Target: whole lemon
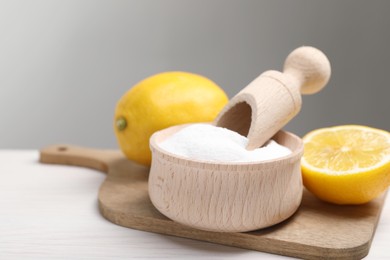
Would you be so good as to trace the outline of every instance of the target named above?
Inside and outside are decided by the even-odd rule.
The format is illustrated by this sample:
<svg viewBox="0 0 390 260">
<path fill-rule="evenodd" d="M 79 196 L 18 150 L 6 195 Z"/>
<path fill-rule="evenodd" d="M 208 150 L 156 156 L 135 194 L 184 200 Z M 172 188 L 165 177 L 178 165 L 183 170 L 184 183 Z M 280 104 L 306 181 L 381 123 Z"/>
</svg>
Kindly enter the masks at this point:
<svg viewBox="0 0 390 260">
<path fill-rule="evenodd" d="M 149 146 L 149 138 L 156 131 L 175 125 L 196 122 L 206 122 L 213 121 L 218 114 L 228 101 L 227 95 L 221 88 L 208 78 L 196 74 L 185 72 L 165 72 L 154 75 L 143 80 L 131 88 L 119 101 L 116 106 L 114 127 L 117 140 L 122 151 L 128 159 L 144 165 L 150 165 L 151 161 L 151 154 Z"/>
</svg>

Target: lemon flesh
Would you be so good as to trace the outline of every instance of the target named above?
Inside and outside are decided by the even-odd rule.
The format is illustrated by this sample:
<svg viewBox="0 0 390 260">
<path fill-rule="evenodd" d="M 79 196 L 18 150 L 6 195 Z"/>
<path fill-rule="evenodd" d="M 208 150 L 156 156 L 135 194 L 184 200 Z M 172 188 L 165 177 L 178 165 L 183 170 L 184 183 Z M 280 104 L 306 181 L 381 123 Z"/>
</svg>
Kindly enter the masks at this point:
<svg viewBox="0 0 390 260">
<path fill-rule="evenodd" d="M 151 153 L 149 147 L 149 138 L 156 131 L 178 124 L 213 121 L 220 111 L 228 103 L 228 98 L 225 92 L 217 85 L 212 81 L 205 77 L 196 74 L 185 72 L 164 72 L 152 76 L 141 81 L 131 88 L 119 101 L 116 107 L 114 119 L 114 128 L 118 143 L 122 151 L 128 159 L 144 165 L 150 165 L 151 161 Z"/>
<path fill-rule="evenodd" d="M 301 161 L 303 180 L 305 187 L 320 199 L 333 203 L 340 204 L 360 204 L 368 202 L 381 194 L 390 184 L 390 133 L 386 131 L 365 126 L 351 125 L 339 126 L 314 130 L 303 137 L 304 145 L 304 155 Z"/>
</svg>

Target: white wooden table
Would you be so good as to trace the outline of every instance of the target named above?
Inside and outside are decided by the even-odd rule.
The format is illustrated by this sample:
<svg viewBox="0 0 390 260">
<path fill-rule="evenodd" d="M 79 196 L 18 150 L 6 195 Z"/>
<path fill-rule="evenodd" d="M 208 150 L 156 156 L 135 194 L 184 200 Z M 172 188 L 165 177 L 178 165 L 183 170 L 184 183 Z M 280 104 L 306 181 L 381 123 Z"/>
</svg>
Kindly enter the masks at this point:
<svg viewBox="0 0 390 260">
<path fill-rule="evenodd" d="M 0 259 L 141 259 L 145 258 L 166 259 L 281 259 L 285 257 L 209 243 L 134 230 L 115 225 L 101 217 L 97 203 L 97 192 L 105 177 L 103 173 L 88 169 L 68 166 L 46 165 L 38 163 L 39 151 L 27 150 L 0 150 Z M 383 210 L 379 224 L 369 254 L 365 259 L 390 259 L 390 199 L 388 199 Z"/>
</svg>

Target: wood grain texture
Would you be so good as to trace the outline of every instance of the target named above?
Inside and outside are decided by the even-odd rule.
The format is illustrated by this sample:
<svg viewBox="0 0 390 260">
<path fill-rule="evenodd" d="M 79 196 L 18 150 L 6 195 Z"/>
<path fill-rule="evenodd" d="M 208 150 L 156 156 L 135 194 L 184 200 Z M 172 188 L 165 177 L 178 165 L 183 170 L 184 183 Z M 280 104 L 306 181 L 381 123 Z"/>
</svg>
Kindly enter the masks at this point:
<svg viewBox="0 0 390 260">
<path fill-rule="evenodd" d="M 295 50 L 288 55 L 284 64 L 284 73 L 272 70 L 264 72 L 236 95 L 229 102 L 222 110 L 215 120 L 215 125 L 227 128 L 248 137 L 248 142 L 247 149 L 252 150 L 261 146 L 287 124 L 300 111 L 302 102 L 301 98 L 301 94 L 312 94 L 317 92 L 323 88 L 329 80 L 331 72 L 330 62 L 325 55 L 318 49 L 308 46 L 304 46 Z"/>
<path fill-rule="evenodd" d="M 165 151 L 159 147 L 159 143 L 189 125 L 181 125 L 168 128 L 157 132 L 151 137 L 150 142 L 152 153 L 152 163 L 149 180 L 149 195 L 154 206 L 164 215 L 175 221 L 199 229 L 220 232 L 246 232 L 270 226 L 280 222 L 291 216 L 297 209 L 301 202 L 303 185 L 300 169 L 300 159 L 303 153 L 303 144 L 301 139 L 293 134 L 281 131 L 274 137 L 275 141 L 287 147 L 293 152 L 289 156 L 262 162 L 246 163 L 226 163 L 204 162 L 181 158 Z"/>
<path fill-rule="evenodd" d="M 298 210 L 292 217 L 281 223 L 268 228 L 242 233 L 227 233 L 204 231 L 188 227 L 172 221 L 157 211 L 150 201 L 148 193 L 148 175 L 149 169 L 138 165 L 124 158 L 118 151 L 106 150 L 95 150 L 78 147 L 61 145 L 41 149 L 40 158 L 41 163 L 53 163 L 84 166 L 108 172 L 107 178 L 100 188 L 98 197 L 99 205 L 102 215 L 110 221 L 119 225 L 135 229 L 188 238 L 271 253 L 307 259 L 360 259 L 368 254 L 371 243 L 386 195 L 384 194 L 367 204 L 356 206 L 338 206 L 319 201 L 304 189 L 302 202 Z"/>
</svg>

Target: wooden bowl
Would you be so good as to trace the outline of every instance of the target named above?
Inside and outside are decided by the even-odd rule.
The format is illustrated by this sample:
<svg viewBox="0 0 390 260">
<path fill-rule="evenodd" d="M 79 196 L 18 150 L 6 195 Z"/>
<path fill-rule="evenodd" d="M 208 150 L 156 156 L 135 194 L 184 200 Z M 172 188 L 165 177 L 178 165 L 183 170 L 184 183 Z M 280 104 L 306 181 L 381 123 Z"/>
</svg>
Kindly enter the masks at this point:
<svg viewBox="0 0 390 260">
<path fill-rule="evenodd" d="M 288 132 L 280 131 L 272 138 L 279 143 L 287 147 L 293 152 L 289 155 L 281 158 L 261 162 L 241 163 L 221 163 L 198 161 L 178 156 L 168 152 L 159 147 L 159 143 L 187 125 L 181 125 L 168 128 L 157 132 L 151 137 L 150 142 L 152 154 L 152 163 L 149 178 L 149 195 L 154 206 L 165 216 L 179 223 L 202 230 L 225 232 L 241 232 L 250 231 L 270 226 L 280 222 L 291 216 L 297 209 L 301 202 L 303 188 L 302 183 L 300 165 L 300 159 L 303 153 L 303 144 L 300 138 Z"/>
</svg>

